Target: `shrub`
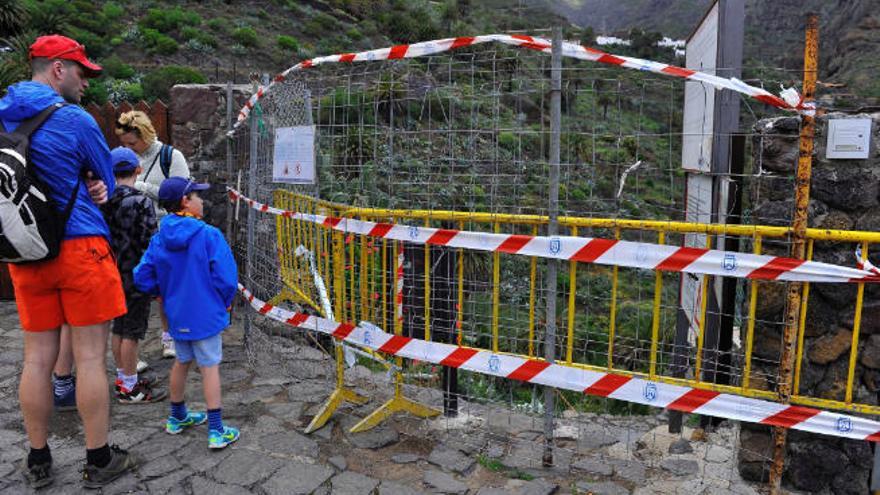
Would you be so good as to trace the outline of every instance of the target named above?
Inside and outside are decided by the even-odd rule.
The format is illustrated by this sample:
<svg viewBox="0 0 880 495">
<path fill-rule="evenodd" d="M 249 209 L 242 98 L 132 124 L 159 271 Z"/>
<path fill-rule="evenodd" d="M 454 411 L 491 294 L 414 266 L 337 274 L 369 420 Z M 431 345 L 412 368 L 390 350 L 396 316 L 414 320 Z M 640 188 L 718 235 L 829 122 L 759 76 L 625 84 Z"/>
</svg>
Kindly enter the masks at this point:
<svg viewBox="0 0 880 495">
<path fill-rule="evenodd" d="M 149 53 L 164 55 L 170 55 L 176 52 L 178 48 L 177 42 L 173 39 L 155 29 L 146 28 L 142 30 L 142 35 L 145 47 Z"/>
<path fill-rule="evenodd" d="M 210 19 L 207 23 L 208 28 L 211 30 L 221 34 L 227 34 L 232 30 L 232 26 L 228 19 L 221 17 Z"/>
<path fill-rule="evenodd" d="M 155 29 L 166 34 L 182 26 L 196 26 L 202 23 L 202 19 L 197 13 L 184 10 L 179 7 L 175 7 L 170 9 L 149 9 L 147 14 L 140 22 L 143 27 Z"/>
<path fill-rule="evenodd" d="M 277 44 L 280 48 L 294 52 L 299 52 L 299 46 L 298 41 L 294 38 L 290 36 L 284 35 L 277 35 Z"/>
<path fill-rule="evenodd" d="M 355 41 L 360 41 L 364 37 L 360 30 L 359 31 L 356 27 L 352 27 L 346 31 L 346 36 L 352 40 Z"/>
<path fill-rule="evenodd" d="M 125 12 L 124 8 L 117 4 L 113 2 L 109 2 L 104 5 L 102 9 L 102 13 L 106 19 L 111 20 L 116 20 L 122 17 Z"/>
<path fill-rule="evenodd" d="M 252 27 L 241 27 L 233 30 L 232 36 L 234 40 L 243 46 L 248 47 L 252 47 L 257 46 L 258 42 L 257 32 Z"/>
<path fill-rule="evenodd" d="M 188 26 L 181 29 L 181 35 L 184 40 L 189 41 L 197 41 L 199 44 L 213 48 L 215 48 L 218 43 L 216 38 L 210 33 L 198 28 Z"/>
<path fill-rule="evenodd" d="M 84 92 L 81 104 L 85 106 L 91 103 L 94 103 L 98 105 L 102 105 L 108 101 L 108 90 L 105 81 L 99 79 L 91 82 Z"/>
<path fill-rule="evenodd" d="M 144 98 L 150 101 L 157 99 L 161 99 L 168 100 L 170 88 L 176 84 L 197 83 L 204 83 L 208 81 L 202 73 L 192 68 L 179 66 L 169 65 L 151 72 L 144 77 L 142 82 Z"/>
<path fill-rule="evenodd" d="M 124 63 L 118 56 L 113 55 L 101 61 L 105 74 L 116 79 L 129 79 L 135 75 L 135 69 L 129 65 Z"/>
</svg>

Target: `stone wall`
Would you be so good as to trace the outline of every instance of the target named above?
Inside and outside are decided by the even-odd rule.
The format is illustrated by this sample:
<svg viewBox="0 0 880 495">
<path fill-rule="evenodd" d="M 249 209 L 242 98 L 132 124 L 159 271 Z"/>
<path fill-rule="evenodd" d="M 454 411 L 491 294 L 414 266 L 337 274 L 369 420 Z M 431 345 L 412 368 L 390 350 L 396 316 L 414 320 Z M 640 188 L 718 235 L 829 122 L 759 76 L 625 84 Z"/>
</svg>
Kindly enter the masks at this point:
<svg viewBox="0 0 880 495">
<path fill-rule="evenodd" d="M 867 115 L 828 114 L 817 119 L 809 211 L 809 226 L 817 228 L 876 231 L 880 229 L 880 113 Z M 801 394 L 836 400 L 844 400 L 856 297 L 856 285 L 814 284 L 811 288 L 805 332 L 805 348 L 800 389 Z M 845 441 L 826 436 L 789 431 L 785 481 L 788 486 L 801 490 L 839 494 L 867 493 L 872 454 L 867 442 Z M 755 128 L 754 149 L 755 170 L 763 173 L 748 190 L 753 223 L 790 226 L 793 212 L 794 176 L 797 163 L 799 120 L 788 117 L 761 121 Z M 880 289 L 870 284 L 866 288 L 853 393 L 855 402 L 876 404 L 880 378 Z M 779 363 L 785 302 L 785 284 L 766 283 L 760 285 L 754 356 Z M 869 158 L 862 160 L 830 160 L 826 158 L 827 124 L 829 118 L 870 118 L 874 120 Z M 743 425 L 739 469 L 744 478 L 753 480 L 766 479 L 772 452 L 769 429 L 752 425 Z M 813 259 L 846 266 L 855 265 L 854 243 L 816 242 Z M 758 362 L 752 380 L 770 390 L 775 388 L 775 368 L 763 368 Z M 765 246 L 767 254 L 788 255 L 788 244 L 767 242 Z M 872 255 L 871 260 L 876 263 L 880 256 Z"/>
<path fill-rule="evenodd" d="M 225 230 L 227 204 L 225 190 L 226 185 L 233 183 L 235 179 L 228 177 L 226 161 L 226 138 L 227 122 L 226 85 L 208 84 L 175 85 L 170 92 L 171 135 L 174 146 L 182 152 L 187 160 L 192 174 L 197 180 L 210 182 L 214 186 L 205 196 L 205 221 Z M 233 115 L 237 115 L 240 109 L 252 93 L 251 85 L 235 85 L 233 89 Z"/>
</svg>

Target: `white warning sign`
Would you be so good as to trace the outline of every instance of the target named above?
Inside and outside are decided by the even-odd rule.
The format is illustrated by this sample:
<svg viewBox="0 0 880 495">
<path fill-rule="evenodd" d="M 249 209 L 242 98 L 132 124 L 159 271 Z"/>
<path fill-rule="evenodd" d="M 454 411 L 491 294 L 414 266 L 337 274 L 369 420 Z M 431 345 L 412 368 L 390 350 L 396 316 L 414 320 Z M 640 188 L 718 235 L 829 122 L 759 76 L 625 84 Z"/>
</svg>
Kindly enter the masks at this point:
<svg viewBox="0 0 880 495">
<path fill-rule="evenodd" d="M 295 126 L 275 128 L 273 162 L 273 183 L 315 184 L 315 126 Z"/>
</svg>

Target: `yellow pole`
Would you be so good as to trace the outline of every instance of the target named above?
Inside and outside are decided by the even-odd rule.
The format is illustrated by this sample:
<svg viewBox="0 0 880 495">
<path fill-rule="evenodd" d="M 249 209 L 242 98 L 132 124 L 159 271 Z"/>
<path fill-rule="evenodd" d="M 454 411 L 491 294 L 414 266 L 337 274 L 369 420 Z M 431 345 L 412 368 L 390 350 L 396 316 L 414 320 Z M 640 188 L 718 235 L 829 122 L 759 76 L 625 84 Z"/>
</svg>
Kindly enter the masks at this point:
<svg viewBox="0 0 880 495">
<path fill-rule="evenodd" d="M 381 320 L 383 323 L 383 327 L 387 330 L 386 326 L 389 322 L 388 315 L 388 284 L 387 239 L 383 238 L 382 240 L 381 255 L 381 286 L 382 308 L 382 315 Z M 391 327 L 393 330 L 394 326 L 392 323 Z"/>
<path fill-rule="evenodd" d="M 652 332 L 649 363 L 649 374 L 652 381 L 656 376 L 657 352 L 659 338 L 659 334 L 662 287 L 662 272 L 657 270 L 655 274 L 655 282 L 653 306 L 653 311 Z M 665 232 L 658 232 L 658 244 L 662 246 L 665 242 Z"/>
<path fill-rule="evenodd" d="M 349 295 L 349 300 L 346 305 L 349 311 L 350 317 L 349 321 L 353 323 L 358 321 L 356 313 L 357 308 L 356 293 L 356 267 L 355 244 L 353 234 L 346 234 L 346 240 L 348 241 L 349 251 L 349 259 L 347 260 L 346 267 L 348 269 L 349 279 L 349 290 L 347 294 Z"/>
<path fill-rule="evenodd" d="M 815 116 L 803 112 L 799 143 L 799 155 L 796 173 L 795 207 L 792 225 L 792 240 L 791 257 L 800 260 L 804 259 L 807 228 L 813 148 L 814 148 Z M 790 404 L 795 360 L 795 349 L 801 300 L 801 283 L 789 283 L 787 297 L 787 308 L 786 312 L 777 388 L 779 403 Z M 809 14 L 807 24 L 804 55 L 803 100 L 806 104 L 814 104 L 814 97 L 818 67 L 818 15 Z M 769 473 L 769 484 L 773 495 L 779 495 L 784 466 L 787 430 L 777 426 L 774 430 L 774 460 Z"/>
<path fill-rule="evenodd" d="M 793 389 L 793 394 L 797 395 L 799 391 L 803 355 L 805 350 L 804 347 L 805 327 L 810 289 L 810 283 L 806 281 L 803 285 L 802 302 L 798 330 L 798 338 L 795 371 Z M 812 260 L 814 244 L 814 240 L 810 239 L 807 245 L 807 260 Z"/>
<path fill-rule="evenodd" d="M 367 241 L 367 237 L 361 234 L 359 243 L 360 253 L 360 278 L 359 282 L 360 294 L 360 319 L 369 321 L 369 316 L 367 312 L 369 299 L 368 298 L 368 264 Z M 362 220 L 366 221 L 367 219 L 362 217 Z"/>
<path fill-rule="evenodd" d="M 861 322 L 864 297 L 864 283 L 859 282 L 858 285 L 851 346 L 849 360 L 849 364 L 846 387 L 845 402 L 848 404 L 852 402 L 855 369 L 858 351 L 858 346 Z M 861 242 L 861 259 L 864 263 L 868 256 L 868 242 Z"/>
<path fill-rule="evenodd" d="M 426 243 L 424 246 L 424 325 L 424 337 L 426 341 L 431 341 L 431 335 L 430 320 L 431 314 L 431 306 L 430 299 L 431 295 L 430 280 L 431 256 L 430 245 Z M 429 227 L 430 223 L 427 218 L 425 221 L 425 227 Z"/>
<path fill-rule="evenodd" d="M 457 289 L 457 317 L 456 321 L 457 331 L 457 344 L 461 347 L 463 340 L 463 319 L 464 297 L 464 252 L 462 248 L 458 248 L 457 251 L 458 258 L 457 275 L 458 280 Z M 459 222 L 459 230 L 464 230 L 464 222 Z"/>
<path fill-rule="evenodd" d="M 701 381 L 701 374 L 702 358 L 704 342 L 704 336 L 706 325 L 706 318 L 709 280 L 709 275 L 703 273 L 701 284 L 701 298 L 698 330 L 695 368 L 694 377 L 697 382 Z M 711 249 L 711 236 L 706 235 L 706 249 Z"/>
<path fill-rule="evenodd" d="M 749 388 L 751 369 L 751 361 L 754 342 L 754 335 L 758 289 L 758 280 L 751 280 L 749 284 L 750 286 L 750 297 L 749 302 L 747 330 L 745 340 L 745 345 L 744 368 L 742 381 L 743 392 Z M 753 253 L 760 255 L 762 250 L 762 240 L 761 236 L 755 236 L 753 244 Z"/>
<path fill-rule="evenodd" d="M 529 305 L 528 328 L 528 357 L 533 359 L 534 355 L 535 321 L 536 289 L 537 267 L 537 257 L 532 256 L 530 262 L 530 286 Z M 538 236 L 538 228 L 535 224 L 532 229 L 532 236 Z"/>
<path fill-rule="evenodd" d="M 614 342 L 616 327 L 617 297 L 618 288 L 619 270 L 618 265 L 614 265 L 612 269 L 612 283 L 610 307 L 609 332 L 607 367 L 610 370 L 613 366 L 613 360 Z M 619 241 L 621 234 L 620 228 L 615 228 L 615 239 Z"/>
<path fill-rule="evenodd" d="M 500 255 L 497 251 L 492 253 L 493 265 L 493 277 L 492 300 L 492 352 L 499 352 L 499 316 L 500 294 Z M 500 233 L 500 225 L 496 222 L 494 225 L 494 233 Z"/>
<path fill-rule="evenodd" d="M 572 364 L 573 359 L 574 336 L 575 314 L 575 304 L 577 265 L 577 261 L 569 261 L 569 289 L 567 323 L 566 363 Z M 578 233 L 577 227 L 571 227 L 571 237 L 577 237 Z"/>
</svg>

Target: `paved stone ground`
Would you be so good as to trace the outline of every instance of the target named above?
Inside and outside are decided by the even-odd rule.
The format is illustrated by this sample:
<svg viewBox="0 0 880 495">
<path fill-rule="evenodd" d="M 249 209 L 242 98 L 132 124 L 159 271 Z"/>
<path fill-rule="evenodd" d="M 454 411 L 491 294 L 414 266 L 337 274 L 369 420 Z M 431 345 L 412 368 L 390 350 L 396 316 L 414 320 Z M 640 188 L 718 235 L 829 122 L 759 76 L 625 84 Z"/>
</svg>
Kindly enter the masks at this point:
<svg viewBox="0 0 880 495">
<path fill-rule="evenodd" d="M 415 493 L 522 494 L 583 493 L 606 494 L 755 494 L 757 489 L 740 481 L 734 465 L 737 427 L 723 427 L 704 442 L 688 442 L 690 431 L 681 436 L 667 435 L 663 415 L 628 417 L 567 413 L 558 421 L 555 468 L 541 468 L 541 419 L 517 413 L 498 405 L 482 405 L 463 401 L 459 418 L 424 421 L 400 415 L 368 433 L 350 434 L 347 429 L 388 397 L 391 390 L 386 375 L 357 366 L 345 374 L 356 390 L 372 398 L 370 403 L 361 407 L 343 406 L 327 426 L 307 437 L 301 433 L 333 386 L 333 363 L 320 350 L 277 335 L 253 339 L 251 359 L 243 346 L 241 324 L 237 324 L 224 334 L 224 361 L 221 367 L 225 421 L 242 429 L 242 439 L 223 451 L 208 451 L 206 429 L 202 427 L 174 437 L 163 432 L 168 402 L 134 406 L 113 403 L 111 441 L 131 450 L 139 458 L 139 470 L 104 488 L 101 493 L 224 494 L 404 494 Z M 27 446 L 16 397 L 22 340 L 14 303 L 0 302 L 0 440 L 0 493 L 27 493 L 16 468 Z M 57 478 L 49 493 L 81 493 L 80 470 L 84 455 L 81 423 L 76 413 L 54 414 L 50 438 Z M 158 318 L 154 317 L 141 357 L 149 361 L 164 385 L 172 361 L 159 359 Z M 405 394 L 439 408 L 443 402 L 436 388 L 406 386 Z M 189 407 L 203 408 L 198 373 L 192 373 L 187 390 Z"/>
</svg>

